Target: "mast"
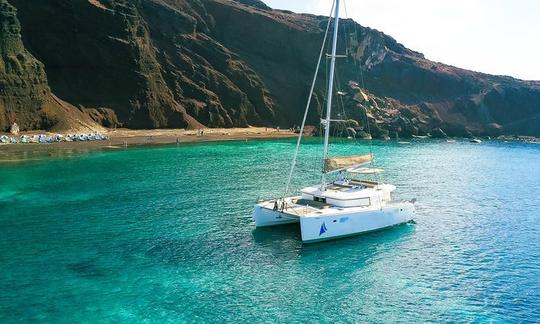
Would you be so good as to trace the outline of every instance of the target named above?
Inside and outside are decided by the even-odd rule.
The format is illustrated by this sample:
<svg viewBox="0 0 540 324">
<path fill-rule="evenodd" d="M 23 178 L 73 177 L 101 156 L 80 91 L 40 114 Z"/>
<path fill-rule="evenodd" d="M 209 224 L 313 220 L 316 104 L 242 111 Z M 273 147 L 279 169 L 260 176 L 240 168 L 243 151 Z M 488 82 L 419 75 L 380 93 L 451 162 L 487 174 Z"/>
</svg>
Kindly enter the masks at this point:
<svg viewBox="0 0 540 324">
<path fill-rule="evenodd" d="M 331 112 L 332 101 L 333 93 L 333 86 L 335 70 L 336 55 L 337 41 L 338 37 L 339 19 L 339 8 L 340 0 L 336 0 L 334 22 L 333 40 L 332 49 L 330 70 L 329 83 L 328 85 L 327 100 L 326 119 L 321 121 L 325 129 L 324 139 L 323 154 L 323 164 L 321 184 L 321 190 L 325 191 L 326 183 L 326 172 L 325 168 L 326 160 L 328 157 L 328 150 L 330 130 Z"/>
</svg>

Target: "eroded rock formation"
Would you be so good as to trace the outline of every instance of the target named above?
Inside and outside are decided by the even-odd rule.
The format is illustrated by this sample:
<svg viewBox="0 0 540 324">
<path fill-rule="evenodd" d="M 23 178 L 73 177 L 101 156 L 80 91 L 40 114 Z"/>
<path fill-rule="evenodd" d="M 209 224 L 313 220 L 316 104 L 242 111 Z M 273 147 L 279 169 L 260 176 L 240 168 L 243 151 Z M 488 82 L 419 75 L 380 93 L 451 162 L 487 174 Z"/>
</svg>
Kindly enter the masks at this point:
<svg viewBox="0 0 540 324">
<path fill-rule="evenodd" d="M 78 108 L 73 110 L 107 127 L 120 126 L 135 128 L 200 127 L 226 127 L 256 125 L 291 127 L 300 121 L 324 30 L 328 18 L 271 9 L 259 0 L 81 0 L 8 0 L 18 9 L 18 13 L 4 0 L 0 0 L 2 19 L 2 55 L 0 125 L 4 130 L 15 120 L 27 128 L 69 127 L 74 120 L 59 113 L 58 104 L 51 92 Z M 406 136 L 430 133 L 437 135 L 498 134 L 540 135 L 540 83 L 473 72 L 426 60 L 423 55 L 408 49 L 389 36 L 345 19 L 340 30 L 340 52 L 348 56 L 340 61 L 338 90 L 342 92 L 345 111 L 351 118 L 365 122 L 366 112 L 375 136 Z M 324 105 L 324 70 L 314 98 L 309 123 L 317 124 Z M 22 43 L 17 18 L 22 22 Z"/>
</svg>

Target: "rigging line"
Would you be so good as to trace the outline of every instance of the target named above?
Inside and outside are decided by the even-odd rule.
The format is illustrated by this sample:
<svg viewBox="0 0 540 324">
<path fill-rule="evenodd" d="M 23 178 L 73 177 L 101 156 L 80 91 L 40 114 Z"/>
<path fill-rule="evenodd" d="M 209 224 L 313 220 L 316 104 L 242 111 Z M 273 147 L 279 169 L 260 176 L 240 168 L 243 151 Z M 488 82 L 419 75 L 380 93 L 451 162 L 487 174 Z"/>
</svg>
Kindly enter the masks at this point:
<svg viewBox="0 0 540 324">
<path fill-rule="evenodd" d="M 342 95 L 340 94 L 342 91 L 342 86 L 340 80 L 340 74 L 341 72 L 339 68 L 336 68 L 335 75 L 334 93 L 336 93 L 336 101 L 335 105 L 337 109 L 335 114 L 338 120 L 343 120 L 344 112 L 344 108 Z M 335 127 L 333 131 L 334 137 L 343 137 L 343 130 L 344 126 L 342 122 L 337 122 Z M 339 32 L 343 34 L 343 38 L 345 46 L 345 50 L 346 56 L 348 53 L 348 49 L 347 34 L 346 30 L 348 25 L 344 22 L 342 22 L 343 27 Z M 329 143 L 329 147 L 333 144 Z"/>
<path fill-rule="evenodd" d="M 320 118 L 322 119 L 324 115 L 326 104 L 328 96 L 329 73 L 329 68 L 328 61 L 329 63 L 329 58 L 326 54 L 325 63 L 325 72 L 324 74 L 325 78 L 324 91 L 324 95 L 322 103 L 322 109 L 320 113 Z M 322 136 L 324 133 L 324 129 L 322 123 L 319 123 L 319 132 L 320 144 L 324 146 L 324 136 Z M 323 162 L 324 164 L 324 154 L 321 152 L 320 158 L 318 162 L 317 166 L 320 166 Z M 325 50 L 328 52 L 329 51 L 331 47 L 331 43 L 329 41 Z"/>
<path fill-rule="evenodd" d="M 343 87 L 341 83 L 340 73 L 336 73 L 336 85 L 335 87 L 337 92 L 340 92 L 338 95 L 338 108 L 342 108 L 341 109 L 339 112 L 342 116 L 345 115 L 345 107 L 343 99 L 344 94 L 339 94 L 341 93 L 345 93 L 343 91 Z M 341 107 L 339 106 L 341 103 Z"/>
<path fill-rule="evenodd" d="M 372 158 L 370 162 L 370 168 L 376 168 L 375 156 L 373 154 L 373 141 L 371 133 L 369 119 L 368 117 L 367 104 L 369 104 L 369 99 L 366 105 L 361 105 L 364 111 L 366 125 L 369 136 L 369 152 Z M 352 57 L 359 72 L 360 76 L 361 85 L 361 89 L 365 89 L 365 85 L 363 69 L 361 61 L 357 62 L 356 58 Z M 360 44 L 358 32 L 358 24 L 355 22 L 353 22 L 355 30 L 354 37 L 355 35 L 355 42 L 358 46 Z M 348 16 L 347 5 L 347 1 L 345 0 L 343 2 L 343 4 L 346 18 Z M 376 175 L 378 182 L 381 182 L 381 174 Z"/>
<path fill-rule="evenodd" d="M 323 119 L 329 96 L 328 87 L 329 89 L 329 77 L 330 67 L 329 63 L 331 60 L 331 58 L 327 53 L 325 56 L 325 70 L 324 76 L 325 74 L 324 94 L 322 108 L 320 118 Z M 319 123 L 319 134 L 320 142 L 321 146 L 324 146 L 324 134 L 325 130 L 322 123 Z M 320 159 L 317 165 L 324 165 L 325 156 L 324 158 L 324 152 L 321 152 Z M 332 42 L 327 42 L 326 48 L 326 52 L 328 53 L 332 51 Z"/>
<path fill-rule="evenodd" d="M 335 1 L 333 1 L 331 10 L 329 16 L 324 38 L 318 60 L 311 87 L 302 122 L 299 135 L 297 141 L 292 163 L 291 167 L 287 181 L 284 198 L 288 193 L 293 172 L 296 165 L 298 154 L 299 148 L 305 125 L 315 86 L 317 77 L 319 70 L 321 60 L 324 52 L 325 46 L 327 40 L 328 34 L 332 20 L 332 13 L 334 10 L 335 5 Z"/>
<path fill-rule="evenodd" d="M 335 91 L 337 94 L 337 99 L 336 104 L 338 109 L 337 118 L 340 120 L 346 120 L 346 117 L 344 104 L 343 99 L 343 95 L 339 94 L 343 91 L 341 84 L 340 77 L 340 72 L 336 73 Z M 336 137 L 340 131 L 342 137 L 343 131 L 345 127 L 345 126 L 344 122 L 338 122 L 337 121 L 335 129 L 334 134 Z"/>
<path fill-rule="evenodd" d="M 347 57 L 348 62 L 350 58 L 349 53 L 353 58 L 353 62 L 356 68 L 357 67 L 356 62 L 354 59 L 354 54 L 350 51 L 352 44 L 351 45 L 350 35 L 353 34 L 350 30 L 350 27 L 348 23 L 344 23 L 343 34 L 346 49 Z M 343 97 L 342 95 L 340 98 L 340 102 L 342 106 L 342 115 L 345 117 L 341 119 L 347 120 L 348 118 Z M 345 13 L 345 19 L 349 19 L 347 10 L 346 1 L 343 1 Z M 344 86 L 346 89 L 348 84 L 341 85 L 341 80 L 339 79 L 339 75 L 337 75 L 337 82 L 340 87 Z M 353 25 L 356 22 L 352 21 Z M 343 125 L 344 128 L 347 125 Z"/>
<path fill-rule="evenodd" d="M 338 100 L 337 102 L 338 97 L 337 92 L 337 75 L 340 73 L 335 72 L 332 94 L 336 96 L 336 100 L 333 100 L 332 104 L 333 108 L 335 108 L 336 105 L 338 105 Z M 338 123 L 336 122 L 332 125 L 335 125 L 333 129 L 331 127 L 330 130 L 331 137 L 336 137 L 337 135 L 336 131 L 337 133 Z M 335 116 L 330 116 L 330 118 L 334 118 L 338 119 L 335 117 L 336 113 L 336 109 L 333 109 L 332 109 L 331 113 Z M 333 145 L 331 141 L 328 142 L 329 151 L 330 153 L 330 149 Z M 337 113 L 339 116 L 339 111 Z"/>
<path fill-rule="evenodd" d="M 332 48 L 331 56 L 330 71 L 328 90 L 328 94 L 326 110 L 326 117 L 324 121 L 324 125 L 325 131 L 324 135 L 323 156 L 323 161 L 321 178 L 321 182 L 320 191 L 326 191 L 326 176 L 328 172 L 326 170 L 326 160 L 328 156 L 328 147 L 330 131 L 331 117 L 331 111 L 332 105 L 334 76 L 335 72 L 337 44 L 338 44 L 339 19 L 339 0 L 336 0 L 335 5 L 335 11 L 333 31 Z"/>
<path fill-rule="evenodd" d="M 345 102 L 343 98 L 343 96 L 339 96 L 338 104 L 341 104 L 341 116 L 340 116 L 343 121 L 340 126 L 341 126 L 341 131 L 348 136 L 352 135 L 350 134 L 349 134 L 347 125 L 348 126 L 347 122 L 350 118 L 347 113 L 347 111 L 345 107 Z M 336 75 L 336 81 L 339 87 L 341 88 L 341 81 L 339 75 Z M 360 146 L 360 144 L 358 140 L 354 134 L 352 134 L 354 139 L 355 144 Z"/>
<path fill-rule="evenodd" d="M 338 92 L 342 92 L 343 88 L 341 81 L 340 73 L 344 71 L 336 71 L 334 89 L 337 94 L 337 100 L 336 104 L 338 109 L 338 119 L 346 121 L 348 117 L 345 107 L 345 102 L 343 96 Z M 347 126 L 345 122 L 338 122 L 334 128 L 333 133 L 334 137 L 338 136 L 343 137 L 344 134 L 348 134 Z M 345 43 L 346 53 L 349 54 L 349 37 L 351 33 L 348 24 L 344 23 L 344 27 L 342 30 L 343 38 Z M 359 145 L 358 138 L 354 137 L 355 144 Z M 353 56 L 353 61 L 355 64 L 356 69 L 357 67 L 356 62 Z M 347 54 L 347 60 L 350 58 Z M 333 145 L 330 142 L 329 147 Z M 346 13 L 346 17 L 348 20 L 348 16 Z"/>
</svg>

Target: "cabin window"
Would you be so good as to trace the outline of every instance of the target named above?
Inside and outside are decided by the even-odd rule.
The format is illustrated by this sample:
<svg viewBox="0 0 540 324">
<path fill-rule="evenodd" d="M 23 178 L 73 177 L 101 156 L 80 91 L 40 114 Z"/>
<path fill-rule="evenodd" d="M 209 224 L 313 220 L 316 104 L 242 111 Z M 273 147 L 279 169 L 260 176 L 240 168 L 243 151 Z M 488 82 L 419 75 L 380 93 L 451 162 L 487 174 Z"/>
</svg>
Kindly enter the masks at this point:
<svg viewBox="0 0 540 324">
<path fill-rule="evenodd" d="M 369 197 L 363 198 L 354 201 L 357 203 L 359 207 L 366 207 L 371 205 L 371 199 Z"/>
<path fill-rule="evenodd" d="M 319 202 L 326 203 L 326 198 L 318 197 L 314 197 L 314 201 Z"/>
</svg>

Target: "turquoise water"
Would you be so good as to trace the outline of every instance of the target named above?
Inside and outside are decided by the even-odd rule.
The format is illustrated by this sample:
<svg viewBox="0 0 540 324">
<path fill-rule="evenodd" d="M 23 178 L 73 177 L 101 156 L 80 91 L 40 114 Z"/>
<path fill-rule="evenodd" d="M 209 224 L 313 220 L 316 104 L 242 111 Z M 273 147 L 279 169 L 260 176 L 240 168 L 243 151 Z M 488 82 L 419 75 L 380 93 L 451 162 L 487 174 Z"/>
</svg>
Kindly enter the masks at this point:
<svg viewBox="0 0 540 324">
<path fill-rule="evenodd" d="M 302 245 L 297 226 L 255 230 L 250 217 L 253 203 L 259 197 L 273 197 L 281 193 L 294 143 L 290 140 L 237 142 L 133 149 L 77 155 L 71 157 L 0 166 L 0 322 L 39 321 L 54 322 L 224 322 L 365 321 L 388 322 L 446 321 L 509 322 L 540 321 L 540 145 L 514 143 L 486 142 L 481 145 L 429 141 L 407 144 L 377 142 L 373 148 L 380 166 L 386 168 L 385 180 L 398 186 L 397 198 L 418 198 L 417 223 L 352 238 L 312 245 Z M 317 173 L 310 170 L 318 164 L 319 140 L 312 140 L 302 147 L 296 189 L 317 180 Z M 344 143 L 333 146 L 334 152 L 358 153 L 367 149 Z"/>
</svg>

